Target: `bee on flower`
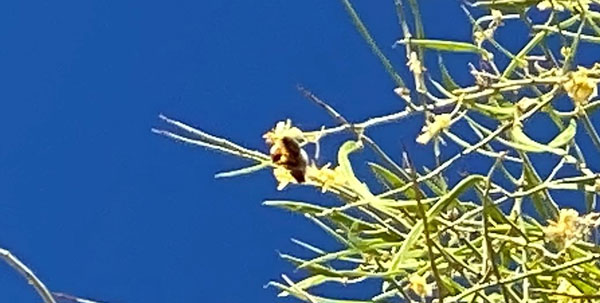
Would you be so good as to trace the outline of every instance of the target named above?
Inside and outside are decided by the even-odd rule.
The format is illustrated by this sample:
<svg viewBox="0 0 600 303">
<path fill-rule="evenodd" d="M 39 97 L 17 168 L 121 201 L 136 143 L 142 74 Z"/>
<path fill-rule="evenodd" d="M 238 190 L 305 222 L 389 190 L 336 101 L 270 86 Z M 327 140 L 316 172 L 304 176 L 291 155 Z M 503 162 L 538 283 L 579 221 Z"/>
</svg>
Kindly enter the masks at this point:
<svg viewBox="0 0 600 303">
<path fill-rule="evenodd" d="M 291 120 L 277 122 L 274 129 L 266 133 L 263 137 L 267 144 L 271 145 L 270 152 L 270 156 L 273 163 L 277 165 L 273 172 L 276 179 L 279 182 L 278 189 L 281 190 L 289 183 L 302 183 L 306 181 L 305 175 L 308 162 L 308 156 L 302 148 L 300 144 L 304 142 L 303 133 L 300 129 L 291 125 Z"/>
</svg>

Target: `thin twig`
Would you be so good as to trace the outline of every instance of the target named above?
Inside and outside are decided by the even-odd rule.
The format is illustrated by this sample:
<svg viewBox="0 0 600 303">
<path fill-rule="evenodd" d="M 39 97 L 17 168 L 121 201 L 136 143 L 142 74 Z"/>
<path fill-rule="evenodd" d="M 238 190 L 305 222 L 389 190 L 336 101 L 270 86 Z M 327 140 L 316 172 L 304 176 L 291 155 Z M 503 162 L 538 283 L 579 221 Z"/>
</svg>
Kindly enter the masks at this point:
<svg viewBox="0 0 600 303">
<path fill-rule="evenodd" d="M 0 258 L 1 258 L 18 272 L 31 284 L 42 299 L 44 303 L 56 303 L 55 299 L 47 288 L 41 280 L 23 263 L 6 249 L 0 248 Z"/>
</svg>

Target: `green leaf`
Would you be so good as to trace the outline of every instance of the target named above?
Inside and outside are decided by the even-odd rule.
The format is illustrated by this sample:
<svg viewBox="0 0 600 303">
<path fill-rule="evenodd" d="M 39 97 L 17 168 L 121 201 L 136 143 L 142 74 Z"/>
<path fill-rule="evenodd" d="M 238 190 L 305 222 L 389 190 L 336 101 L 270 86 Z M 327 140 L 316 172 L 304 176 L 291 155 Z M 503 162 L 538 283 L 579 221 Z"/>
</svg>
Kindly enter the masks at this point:
<svg viewBox="0 0 600 303">
<path fill-rule="evenodd" d="M 307 302 L 318 303 L 373 303 L 370 301 L 344 300 L 327 298 L 312 295 L 311 294 L 309 298 L 306 293 L 302 291 L 298 290 L 298 288 L 294 287 L 290 287 L 277 282 L 269 282 L 268 286 L 272 286 L 277 288 L 290 294 L 299 299 Z"/>
<path fill-rule="evenodd" d="M 371 50 L 378 58 L 384 67 L 386 71 L 394 81 L 398 87 L 406 87 L 403 80 L 396 72 L 394 68 L 389 60 L 383 53 L 377 45 L 375 41 L 372 37 L 356 11 L 353 7 L 349 0 L 341 0 L 344 6 L 356 28 L 367 43 L 371 49 Z"/>
<path fill-rule="evenodd" d="M 441 199 L 429 209 L 426 215 L 428 219 L 436 216 L 446 207 L 452 202 L 454 202 L 459 196 L 476 182 L 484 180 L 486 177 L 479 175 L 470 175 L 459 183 L 449 192 L 440 198 Z M 419 239 L 424 230 L 423 220 L 419 220 L 413 227 L 402 245 L 393 257 L 392 264 L 389 271 L 393 271 L 397 270 L 402 262 L 406 259 L 406 255 Z"/>
<path fill-rule="evenodd" d="M 440 174 L 428 179 L 423 181 L 436 195 L 440 196 L 444 195 L 447 191 L 448 187 L 446 180 L 442 174 Z M 423 166 L 423 170 L 424 170 L 426 175 L 430 173 L 432 171 L 428 168 Z"/>
<path fill-rule="evenodd" d="M 367 164 L 373 172 L 389 189 L 393 189 L 400 188 L 406 185 L 406 181 L 386 168 L 378 164 L 372 162 L 368 162 Z M 415 199 L 416 196 L 413 188 L 412 187 L 403 192 L 405 196 L 410 199 Z"/>
<path fill-rule="evenodd" d="M 327 217 L 332 221 L 338 224 L 349 228 L 354 225 L 360 230 L 371 230 L 376 229 L 374 225 L 341 212 L 335 211 L 330 211 L 330 209 L 312 204 L 304 202 L 280 200 L 272 200 L 270 201 L 264 201 L 263 205 L 285 209 L 297 213 L 314 215 L 328 213 Z"/>
<path fill-rule="evenodd" d="M 355 175 L 350 161 L 348 157 L 349 154 L 362 148 L 362 143 L 359 141 L 347 141 L 343 143 L 338 152 L 338 163 L 341 169 L 343 174 L 344 174 L 353 190 L 360 194 L 364 199 L 369 199 L 373 198 L 373 196 L 366 184 L 362 183 Z"/>
<path fill-rule="evenodd" d="M 505 69 L 503 73 L 501 79 L 509 78 L 512 74 L 515 68 L 524 63 L 524 59 L 535 47 L 553 32 L 540 31 L 533 36 L 529 42 L 523 47 L 515 57 L 514 56 L 509 64 Z M 578 16 L 574 16 L 556 25 L 557 28 L 566 28 L 570 26 L 578 20 Z M 516 2 L 512 0 L 502 1 L 505 2 Z M 500 2 L 498 1 L 481 1 L 484 2 Z M 530 0 L 525 0 L 521 2 L 526 2 Z"/>
<path fill-rule="evenodd" d="M 551 141 L 548 144 L 549 148 L 550 147 L 556 148 L 561 147 L 571 142 L 571 140 L 575 137 L 577 128 L 577 124 L 576 119 L 571 119 L 569 125 Z"/>
<path fill-rule="evenodd" d="M 462 292 L 465 288 L 461 285 L 448 276 L 442 276 L 441 279 L 445 286 L 445 289 L 448 293 L 448 295 L 456 295 Z"/>
<path fill-rule="evenodd" d="M 484 49 L 477 46 L 473 44 L 465 42 L 452 41 L 444 40 L 420 39 L 415 39 L 412 38 L 408 39 L 403 39 L 396 42 L 402 44 L 407 44 L 414 45 L 430 49 L 439 51 L 456 52 L 462 52 L 475 53 L 479 54 L 483 56 L 489 56 L 488 52 Z"/>
<path fill-rule="evenodd" d="M 217 173 L 214 178 L 227 178 L 232 177 L 239 176 L 252 173 L 260 170 L 269 166 L 271 164 L 267 163 L 259 163 L 259 164 L 231 171 Z"/>
<path fill-rule="evenodd" d="M 535 141 L 525 134 L 521 126 L 515 125 L 511 129 L 511 134 L 513 147 L 520 150 L 528 152 L 540 153 L 544 152 L 548 152 L 563 156 L 567 154 L 565 150 L 549 146 Z"/>
<path fill-rule="evenodd" d="M 339 278 L 348 277 L 348 275 L 344 275 L 335 270 L 325 266 L 318 264 L 312 264 L 308 266 L 305 269 L 312 273 L 317 274 L 323 275 L 329 277 L 337 277 Z M 298 266 L 306 262 L 306 260 L 289 255 L 280 253 L 279 256 L 283 259 L 297 266 Z M 354 277 L 358 277 L 358 275 L 353 275 Z"/>
<path fill-rule="evenodd" d="M 362 144 L 358 141 L 347 141 L 339 148 L 338 155 L 338 163 L 346 177 L 355 178 L 355 176 L 350 162 L 348 157 L 350 153 L 351 153 L 362 148 Z"/>
<path fill-rule="evenodd" d="M 575 274 L 576 275 L 574 275 L 570 277 L 563 277 L 571 284 L 575 286 L 585 294 L 597 294 L 598 290 L 598 285 L 592 285 L 598 283 L 592 283 L 596 281 L 593 281 L 587 280 L 582 277 L 580 277 Z"/>
<path fill-rule="evenodd" d="M 450 91 L 460 88 L 453 79 L 446 67 L 443 61 L 442 55 L 438 55 L 438 65 L 441 73 L 442 79 L 442 83 L 445 89 L 449 90 Z"/>
<path fill-rule="evenodd" d="M 309 277 L 300 281 L 295 284 L 295 287 L 300 289 L 305 290 L 318 285 L 328 282 L 332 282 L 345 283 L 348 279 L 341 278 L 329 277 L 322 275 L 317 274 Z M 282 291 L 276 296 L 281 297 L 285 297 L 291 295 L 286 291 Z"/>
<path fill-rule="evenodd" d="M 320 256 L 307 261 L 301 264 L 296 268 L 300 269 L 305 268 L 314 264 L 320 264 L 339 259 L 343 257 L 351 256 L 360 254 L 361 251 L 357 249 L 345 249 L 345 250 L 329 253 Z M 381 243 L 382 240 L 378 241 Z"/>
<path fill-rule="evenodd" d="M 541 216 L 544 219 L 542 220 L 553 219 L 557 216 L 558 212 L 558 207 L 551 202 L 550 198 L 545 195 L 547 195 L 545 191 L 540 191 L 532 194 L 530 197 L 532 200 L 537 211 Z M 524 154 L 522 154 L 523 162 L 523 176 L 525 180 L 524 190 L 528 190 L 537 186 L 542 182 L 541 178 L 538 175 L 528 157 Z"/>
<path fill-rule="evenodd" d="M 472 6 L 477 7 L 483 7 L 500 10 L 504 13 L 520 13 L 535 4 L 541 1 L 538 0 L 490 0 L 486 1 L 478 1 L 473 3 Z"/>
<path fill-rule="evenodd" d="M 472 103 L 472 108 L 485 115 L 496 119 L 501 121 L 514 119 L 515 115 L 515 106 L 496 106 L 478 103 Z"/>
</svg>

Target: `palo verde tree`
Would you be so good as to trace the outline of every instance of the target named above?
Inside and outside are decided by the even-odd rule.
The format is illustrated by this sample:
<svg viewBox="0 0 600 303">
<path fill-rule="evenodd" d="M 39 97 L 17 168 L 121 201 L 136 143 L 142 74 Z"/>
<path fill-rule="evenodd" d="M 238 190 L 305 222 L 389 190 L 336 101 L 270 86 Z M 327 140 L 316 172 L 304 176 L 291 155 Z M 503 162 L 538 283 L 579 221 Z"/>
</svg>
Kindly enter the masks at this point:
<svg viewBox="0 0 600 303">
<path fill-rule="evenodd" d="M 252 162 L 251 166 L 218 175 L 224 177 L 251 173 L 261 169 L 271 170 L 280 190 L 295 186 L 308 186 L 338 198 L 339 205 L 325 206 L 317 201 L 265 201 L 266 205 L 301 214 L 328 233 L 342 247 L 336 251 L 325 251 L 304 242 L 294 241 L 314 255 L 309 260 L 286 254 L 280 256 L 306 273 L 306 278 L 294 281 L 285 275 L 270 284 L 279 290 L 279 296 L 292 296 L 302 301 L 314 303 L 373 302 L 600 302 L 600 249 L 595 238 L 600 216 L 594 212 L 600 187 L 600 138 L 592 121 L 600 103 L 596 93 L 600 75 L 600 53 L 595 53 L 595 63 L 579 65 L 581 49 L 600 42 L 600 0 L 484 0 L 462 4 L 465 16 L 472 24 L 472 37 L 463 41 L 431 39 L 426 34 L 419 10 L 419 2 L 415 0 L 394 0 L 401 28 L 395 48 L 406 53 L 406 65 L 412 79 L 403 79 L 378 47 L 349 1 L 341 0 L 353 23 L 396 85 L 391 87 L 403 103 L 396 113 L 350 122 L 332 107 L 307 90 L 301 88 L 303 93 L 329 113 L 336 124 L 313 130 L 300 129 L 284 118 L 263 135 L 265 151 L 252 150 L 170 118 L 160 116 L 167 127 L 153 131 L 173 139 L 240 157 Z M 416 166 L 406 152 L 400 160 L 387 156 L 401 151 L 384 151 L 369 135 L 373 129 L 401 123 L 411 116 L 421 116 L 425 122 L 413 143 L 430 146 L 437 164 L 429 167 Z M 343 293 L 315 294 L 312 288 L 323 283 L 359 284 L 367 280 L 379 281 L 380 289 L 365 301 L 349 300 Z M 471 84 L 457 84 L 441 58 L 449 53 L 471 53 L 476 60 L 464 66 L 472 75 Z M 321 154 L 334 155 L 335 163 L 320 165 L 305 151 L 340 133 L 352 134 L 353 139 L 342 144 L 336 151 L 322 150 Z M 508 25 L 521 26 L 529 32 L 526 43 L 516 48 L 494 37 Z M 476 156 L 487 159 L 484 166 L 456 181 L 457 163 Z M 561 207 L 561 191 L 578 192 L 580 211 Z M 352 168 L 366 164 L 380 183 L 370 184 L 357 176 Z M 361 149 L 371 149 L 378 160 L 366 163 L 355 160 Z M 537 119 L 548 119 L 554 127 L 535 127 Z M 431 56 L 440 56 L 436 66 L 424 66 Z M 540 143 L 539 137 L 552 138 Z"/>
</svg>

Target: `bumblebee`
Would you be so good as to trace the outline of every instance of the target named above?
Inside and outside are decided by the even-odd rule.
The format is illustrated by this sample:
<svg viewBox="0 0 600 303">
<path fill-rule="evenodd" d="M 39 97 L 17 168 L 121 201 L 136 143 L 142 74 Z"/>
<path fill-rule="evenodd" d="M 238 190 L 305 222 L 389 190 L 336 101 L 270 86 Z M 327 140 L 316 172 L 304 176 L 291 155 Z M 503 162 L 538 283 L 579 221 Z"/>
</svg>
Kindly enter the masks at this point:
<svg viewBox="0 0 600 303">
<path fill-rule="evenodd" d="M 301 183 L 305 182 L 306 168 L 308 164 L 308 156 L 295 139 L 286 136 L 273 141 L 270 151 L 270 156 L 273 163 L 280 165 L 287 169 L 297 182 Z"/>
</svg>

